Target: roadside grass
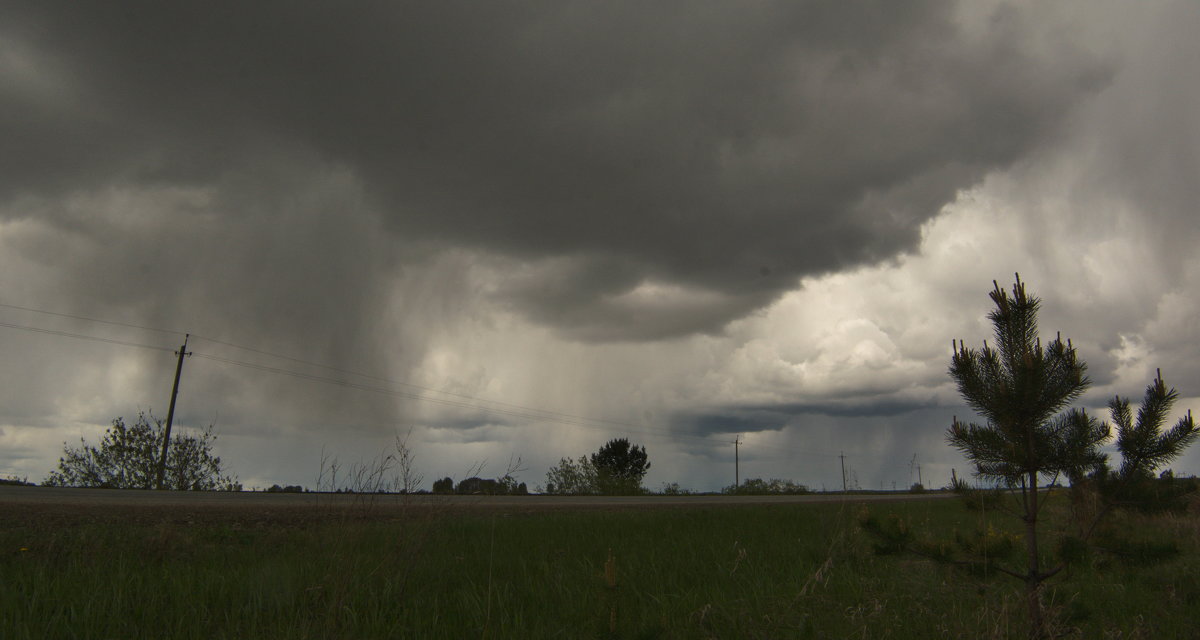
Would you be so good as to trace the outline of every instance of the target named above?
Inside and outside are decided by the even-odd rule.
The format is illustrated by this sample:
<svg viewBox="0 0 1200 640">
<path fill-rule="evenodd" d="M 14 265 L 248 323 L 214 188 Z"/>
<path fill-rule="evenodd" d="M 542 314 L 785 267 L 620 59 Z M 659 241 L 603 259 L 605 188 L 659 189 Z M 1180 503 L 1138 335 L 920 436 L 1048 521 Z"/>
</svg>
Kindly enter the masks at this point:
<svg viewBox="0 0 1200 640">
<path fill-rule="evenodd" d="M 849 499 L 844 503 L 615 510 L 535 511 L 412 509 L 399 518 L 370 514 L 272 520 L 165 517 L 62 523 L 32 517 L 0 519 L 0 635 L 7 639 L 63 638 L 1021 638 L 1025 632 L 1018 582 L 1004 576 L 982 576 L 910 555 L 880 555 L 857 524 L 863 507 L 880 516 L 894 515 L 924 538 L 948 540 L 958 531 L 1015 531 L 1016 519 L 967 511 L 957 499 L 862 503 Z M 1051 584 L 1046 596 L 1063 637 L 1173 638 L 1194 635 L 1200 607 L 1200 519 L 1193 515 L 1125 516 L 1113 526 L 1146 539 L 1172 539 L 1182 553 L 1153 564 L 1134 557 L 1093 554 Z"/>
</svg>

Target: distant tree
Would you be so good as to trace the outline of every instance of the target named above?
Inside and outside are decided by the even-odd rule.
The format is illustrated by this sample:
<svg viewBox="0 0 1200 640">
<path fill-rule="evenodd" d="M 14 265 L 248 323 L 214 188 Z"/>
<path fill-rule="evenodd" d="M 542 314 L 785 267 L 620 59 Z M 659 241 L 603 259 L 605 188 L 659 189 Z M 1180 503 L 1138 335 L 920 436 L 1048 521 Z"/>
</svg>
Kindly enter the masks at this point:
<svg viewBox="0 0 1200 640">
<path fill-rule="evenodd" d="M 662 489 L 659 491 L 660 495 L 671 496 L 694 495 L 695 492 L 689 489 L 684 488 L 677 482 L 672 482 L 670 483 L 663 483 Z"/>
<path fill-rule="evenodd" d="M 525 483 L 518 483 L 511 474 L 507 474 L 495 480 L 498 485 L 496 493 L 506 495 L 527 495 L 528 491 Z"/>
<path fill-rule="evenodd" d="M 645 448 L 633 445 L 627 438 L 612 439 L 589 458 L 595 470 L 598 487 L 601 493 L 607 495 L 630 495 L 644 492 L 640 482 L 651 467 Z"/>
<path fill-rule="evenodd" d="M 485 480 L 478 477 L 472 477 L 461 480 L 455 487 L 455 493 L 462 495 L 475 495 L 485 493 Z"/>
<path fill-rule="evenodd" d="M 9 476 L 5 478 L 0 478 L 0 486 L 8 485 L 9 486 L 35 486 L 35 483 L 29 482 L 26 477 Z"/>
<path fill-rule="evenodd" d="M 448 477 L 442 478 L 444 479 L 434 481 L 432 491 L 435 494 L 450 494 L 454 493 L 454 481 Z"/>
<path fill-rule="evenodd" d="M 591 460 L 587 456 L 582 456 L 575 461 L 568 458 L 562 458 L 558 464 L 547 472 L 546 481 L 544 492 L 549 494 L 566 495 L 595 495 L 600 493 L 597 471 Z"/>
<path fill-rule="evenodd" d="M 60 458 L 58 469 L 49 474 L 43 484 L 50 486 L 58 486 L 149 489 L 155 486 L 164 430 L 163 421 L 139 412 L 136 422 L 128 426 L 121 417 L 114 419 L 98 446 L 89 445 L 82 438 L 79 449 L 64 445 L 64 456 Z M 176 433 L 173 437 L 167 460 L 164 487 L 175 490 L 241 490 L 237 479 L 224 474 L 220 458 L 213 455 L 212 446 L 216 438 L 211 426 L 198 434 Z"/>
<path fill-rule="evenodd" d="M 732 495 L 797 495 L 811 493 L 808 488 L 791 480 L 779 479 L 764 480 L 760 478 L 753 478 L 742 481 L 739 485 L 730 485 L 723 488 L 722 493 Z"/>
</svg>

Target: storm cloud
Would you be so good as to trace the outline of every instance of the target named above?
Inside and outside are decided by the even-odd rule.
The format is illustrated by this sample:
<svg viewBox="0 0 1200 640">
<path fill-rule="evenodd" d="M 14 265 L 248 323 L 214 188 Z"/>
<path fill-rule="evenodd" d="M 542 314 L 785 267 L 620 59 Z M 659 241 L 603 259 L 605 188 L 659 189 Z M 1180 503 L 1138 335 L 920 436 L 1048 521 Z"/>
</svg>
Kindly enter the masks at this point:
<svg viewBox="0 0 1200 640">
<path fill-rule="evenodd" d="M 229 458 L 253 481 L 295 483 L 313 474 L 323 445 L 370 452 L 384 436 L 413 429 L 433 472 L 524 453 L 536 484 L 544 464 L 585 452 L 618 432 L 646 439 L 661 477 L 709 489 L 732 435 L 746 434 L 748 460 L 761 455 L 761 475 L 790 475 L 783 452 L 833 463 L 843 450 L 866 460 L 908 461 L 918 448 L 938 471 L 959 463 L 940 441 L 949 416 L 965 412 L 944 375 L 950 339 L 986 339 L 987 290 L 1018 272 L 1046 302 L 1042 329 L 1071 336 L 1093 368 L 1093 408 L 1115 393 L 1138 396 L 1156 365 L 1192 399 L 1200 360 L 1188 345 L 1199 344 L 1195 208 L 1200 155 L 1195 4 L 1176 1 L 1133 13 L 1120 3 L 1038 6 L 1028 2 L 521 2 L 517 3 L 9 2 L 0 16 L 0 303 L 122 323 L 108 325 L 3 306 L 0 321 L 173 349 L 193 334 L 180 415 L 186 425 L 223 424 Z M 175 362 L 161 351 L 120 349 L 8 328 L 0 332 L 7 363 L 0 371 L 0 472 L 43 473 L 61 445 L 141 406 L 161 410 Z M 866 471 L 863 483 L 883 482 L 904 470 Z"/>
<path fill-rule="evenodd" d="M 967 29 L 953 2 L 767 3 L 750 8 L 721 3 L 552 3 L 450 4 L 377 3 L 347 8 L 289 3 L 100 4 L 35 3 L 5 20 L 6 82 L 1 135 L 11 142 L 0 191 L 10 199 L 127 184 L 244 190 L 266 202 L 284 199 L 295 186 L 275 176 L 293 156 L 337 168 L 359 182 L 370 211 L 348 205 L 344 217 L 371 215 L 399 242 L 467 247 L 518 261 L 526 267 L 496 290 L 532 320 L 587 340 L 648 339 L 715 331 L 794 287 L 798 278 L 874 263 L 914 248 L 921 224 L 989 171 L 1009 166 L 1052 138 L 1075 104 L 1104 85 L 1107 66 L 1064 43 L 1053 58 L 1037 58 L 1037 27 L 1016 11 L 996 10 L 981 28 Z M 278 212 L 272 234 L 308 224 L 302 215 Z M 238 205 L 216 212 L 234 228 L 250 213 Z"/>
</svg>

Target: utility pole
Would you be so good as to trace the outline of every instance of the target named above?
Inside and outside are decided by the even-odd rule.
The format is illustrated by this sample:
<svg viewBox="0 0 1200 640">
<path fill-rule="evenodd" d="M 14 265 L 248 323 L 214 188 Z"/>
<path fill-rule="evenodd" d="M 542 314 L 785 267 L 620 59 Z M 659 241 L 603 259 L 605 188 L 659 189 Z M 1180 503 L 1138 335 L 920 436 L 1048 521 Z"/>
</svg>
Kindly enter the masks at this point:
<svg viewBox="0 0 1200 640">
<path fill-rule="evenodd" d="M 738 448 L 740 444 L 740 433 L 735 439 L 734 443 L 735 445 L 735 491 L 740 485 L 739 455 Z"/>
<path fill-rule="evenodd" d="M 919 464 L 915 467 L 917 468 L 918 478 L 918 482 L 923 488 L 923 480 L 921 474 L 921 465 Z"/>
<path fill-rule="evenodd" d="M 156 488 L 159 490 L 163 489 L 165 469 L 172 427 L 177 395 L 184 357 L 192 354 L 186 351 L 189 334 L 185 334 L 185 340 L 179 351 L 175 352 L 178 357 L 169 407 L 157 476 Z"/>
<path fill-rule="evenodd" d="M 841 469 L 843 484 L 843 490 L 844 494 L 847 490 L 846 483 L 846 477 L 844 461 L 844 452 L 841 452 L 839 456 L 841 463 Z"/>
</svg>

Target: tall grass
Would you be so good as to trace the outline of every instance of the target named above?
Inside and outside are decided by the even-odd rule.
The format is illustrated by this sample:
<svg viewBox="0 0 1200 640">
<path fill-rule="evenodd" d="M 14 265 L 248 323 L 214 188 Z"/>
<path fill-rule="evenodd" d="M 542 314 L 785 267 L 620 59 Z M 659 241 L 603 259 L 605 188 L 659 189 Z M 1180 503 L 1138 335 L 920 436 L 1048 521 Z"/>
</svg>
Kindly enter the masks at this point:
<svg viewBox="0 0 1200 640">
<path fill-rule="evenodd" d="M 916 557 L 878 555 L 857 524 L 862 504 L 839 504 L 522 513 L 410 509 L 402 519 L 296 518 L 274 521 L 168 518 L 155 522 L 46 523 L 35 517 L 4 520 L 0 527 L 0 637 L 9 638 L 837 638 L 1017 637 L 1023 633 L 1018 585 L 1003 577 L 974 576 Z M 1177 540 L 1184 553 L 1155 567 L 1097 555 L 1054 584 L 1047 594 L 1059 627 L 1067 637 L 1189 637 L 1200 600 L 1196 553 L 1200 540 L 1195 517 L 1166 516 L 1138 522 Z M 894 513 L 916 530 L 948 536 L 986 524 L 954 500 L 930 500 L 870 505 L 873 512 Z"/>
</svg>

